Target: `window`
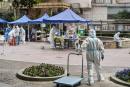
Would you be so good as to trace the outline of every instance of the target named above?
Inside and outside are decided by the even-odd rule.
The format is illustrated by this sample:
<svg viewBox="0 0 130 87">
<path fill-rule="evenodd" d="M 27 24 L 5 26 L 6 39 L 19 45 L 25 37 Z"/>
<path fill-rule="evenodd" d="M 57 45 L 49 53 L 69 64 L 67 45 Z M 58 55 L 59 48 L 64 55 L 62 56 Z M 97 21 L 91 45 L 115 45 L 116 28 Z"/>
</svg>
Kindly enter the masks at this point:
<svg viewBox="0 0 130 87">
<path fill-rule="evenodd" d="M 112 0 L 94 0 L 91 2 L 98 4 L 105 4 L 112 3 Z"/>
<path fill-rule="evenodd" d="M 96 2 L 100 4 L 105 2 L 103 1 L 105 0 L 96 0 Z"/>
</svg>

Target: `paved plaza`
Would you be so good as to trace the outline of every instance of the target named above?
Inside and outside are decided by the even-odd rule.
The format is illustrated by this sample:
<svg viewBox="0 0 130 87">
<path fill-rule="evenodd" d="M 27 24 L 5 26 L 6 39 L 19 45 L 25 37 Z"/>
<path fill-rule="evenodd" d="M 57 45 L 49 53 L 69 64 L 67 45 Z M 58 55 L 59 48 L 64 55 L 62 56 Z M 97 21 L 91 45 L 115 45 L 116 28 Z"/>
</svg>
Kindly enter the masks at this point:
<svg viewBox="0 0 130 87">
<path fill-rule="evenodd" d="M 48 43 L 44 42 L 30 42 L 23 45 L 15 46 L 10 46 L 6 45 L 4 49 L 4 54 L 5 55 L 0 55 L 0 83 L 1 87 L 55 87 L 55 85 L 52 81 L 46 82 L 40 81 L 42 82 L 38 82 L 32 81 L 34 82 L 28 81 L 26 81 L 18 79 L 15 75 L 19 70 L 30 66 L 32 65 L 36 65 L 40 63 L 45 63 L 54 64 L 62 66 L 66 68 L 66 64 L 67 56 L 70 52 L 74 52 L 74 49 L 50 49 Z M 119 49 L 105 49 L 105 58 L 103 62 L 102 63 L 103 69 L 103 73 L 105 77 L 105 81 L 103 82 L 97 82 L 91 87 L 123 87 L 123 86 L 116 84 L 110 81 L 109 80 L 109 76 L 120 70 L 124 68 L 128 68 L 130 65 L 129 60 L 130 62 L 130 54 L 128 54 L 130 50 L 130 48 L 123 48 Z M 80 68 L 81 62 L 81 57 L 79 56 L 71 56 L 71 61 L 70 59 L 71 67 L 71 73 L 74 75 L 80 75 L 81 66 Z M 87 75 L 86 64 L 85 51 L 84 53 L 84 75 L 86 79 Z M 81 85 L 78 87 L 89 87 L 86 80 L 83 80 Z M 3 47 L 1 45 L 0 48 L 0 53 L 2 53 L 3 51 L 2 52 Z M 95 75 L 95 81 L 96 79 L 96 73 Z"/>
</svg>

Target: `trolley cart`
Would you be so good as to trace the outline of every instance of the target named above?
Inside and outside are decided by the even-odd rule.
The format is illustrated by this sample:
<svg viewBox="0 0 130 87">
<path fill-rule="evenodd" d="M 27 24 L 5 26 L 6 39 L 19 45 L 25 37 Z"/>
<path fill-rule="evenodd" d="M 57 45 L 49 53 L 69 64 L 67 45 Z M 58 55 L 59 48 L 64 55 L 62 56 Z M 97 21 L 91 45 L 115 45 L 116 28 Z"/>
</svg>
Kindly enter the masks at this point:
<svg viewBox="0 0 130 87">
<path fill-rule="evenodd" d="M 54 84 L 55 82 L 57 87 L 64 86 L 69 86 L 73 87 L 81 84 L 81 80 L 83 80 L 83 57 L 82 53 L 70 53 L 68 54 L 67 65 L 67 76 L 66 76 L 54 81 Z M 70 55 L 73 55 L 82 56 L 82 64 L 81 77 L 71 76 L 70 77 L 69 67 L 69 63 Z"/>
</svg>

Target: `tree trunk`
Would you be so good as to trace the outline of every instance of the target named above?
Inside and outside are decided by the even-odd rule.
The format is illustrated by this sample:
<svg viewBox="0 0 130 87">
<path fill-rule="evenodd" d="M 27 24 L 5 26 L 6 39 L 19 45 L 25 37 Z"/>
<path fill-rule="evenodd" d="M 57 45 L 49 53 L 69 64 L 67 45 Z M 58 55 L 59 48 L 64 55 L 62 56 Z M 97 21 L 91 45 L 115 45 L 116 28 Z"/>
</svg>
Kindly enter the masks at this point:
<svg viewBox="0 0 130 87">
<path fill-rule="evenodd" d="M 16 20 L 17 16 L 17 10 L 15 8 L 13 12 L 14 12 L 14 17 Z"/>
</svg>

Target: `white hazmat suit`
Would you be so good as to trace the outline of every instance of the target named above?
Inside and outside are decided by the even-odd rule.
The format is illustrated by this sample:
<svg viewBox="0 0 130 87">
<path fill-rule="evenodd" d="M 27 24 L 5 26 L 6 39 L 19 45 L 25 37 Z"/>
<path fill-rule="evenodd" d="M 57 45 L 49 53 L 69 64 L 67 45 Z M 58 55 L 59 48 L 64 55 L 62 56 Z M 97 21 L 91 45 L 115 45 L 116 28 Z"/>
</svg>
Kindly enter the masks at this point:
<svg viewBox="0 0 130 87">
<path fill-rule="evenodd" d="M 86 52 L 87 63 L 88 75 L 88 81 L 89 85 L 92 85 L 94 83 L 93 68 L 95 65 L 95 69 L 97 74 L 98 81 L 104 80 L 104 78 L 101 73 L 101 69 L 100 62 L 102 58 L 103 60 L 104 55 L 103 57 L 104 47 L 102 41 L 96 37 L 96 33 L 94 29 L 90 29 L 89 32 L 89 38 L 88 36 L 84 42 L 83 41 L 82 47 Z"/>
<path fill-rule="evenodd" d="M 10 41 L 12 39 L 14 39 L 12 38 L 16 36 L 15 33 L 15 26 L 13 26 L 13 29 L 8 33 Z"/>
<path fill-rule="evenodd" d="M 21 25 L 20 30 L 20 40 L 24 45 L 25 41 L 26 34 L 24 29 Z"/>
<path fill-rule="evenodd" d="M 51 47 L 51 48 L 55 48 L 54 39 L 54 37 L 56 32 L 56 28 L 57 27 L 53 26 L 50 31 L 49 35 L 49 39 Z"/>
<path fill-rule="evenodd" d="M 20 37 L 19 33 L 20 35 L 20 30 L 19 26 L 16 26 L 15 31 L 15 33 L 16 45 L 19 45 L 20 43 Z"/>
<path fill-rule="evenodd" d="M 114 36 L 114 41 L 116 42 L 116 46 L 117 48 L 121 47 L 121 40 L 119 36 L 120 34 L 120 32 L 117 32 Z"/>
</svg>

